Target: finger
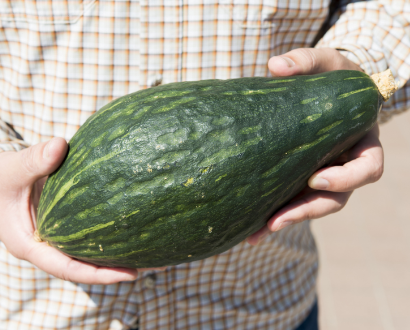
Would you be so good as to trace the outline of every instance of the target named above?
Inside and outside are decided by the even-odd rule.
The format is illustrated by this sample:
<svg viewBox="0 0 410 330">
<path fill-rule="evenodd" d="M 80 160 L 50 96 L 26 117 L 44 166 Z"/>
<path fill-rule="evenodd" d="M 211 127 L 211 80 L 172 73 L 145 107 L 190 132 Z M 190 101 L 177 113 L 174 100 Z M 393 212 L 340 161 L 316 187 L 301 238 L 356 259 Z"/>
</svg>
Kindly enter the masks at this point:
<svg viewBox="0 0 410 330">
<path fill-rule="evenodd" d="M 350 158 L 355 158 L 341 166 L 332 166 L 320 170 L 310 177 L 308 184 L 311 188 L 315 189 L 339 192 L 344 192 L 351 191 L 364 185 L 378 181 L 381 177 L 383 173 L 383 150 L 380 142 L 378 138 L 378 128 L 376 127 L 354 147 L 350 151 Z"/>
<path fill-rule="evenodd" d="M 47 273 L 59 278 L 67 281 L 88 284 L 101 284 L 106 285 L 116 283 L 123 281 L 132 281 L 136 279 L 138 275 L 138 270 L 134 269 L 101 267 L 73 259 L 63 254 L 54 248 L 48 245 L 44 242 L 41 243 L 31 240 L 24 259 L 30 262 Z"/>
<path fill-rule="evenodd" d="M 165 271 L 167 269 L 166 265 L 165 267 L 161 267 L 147 268 L 138 268 L 138 271 L 142 272 L 143 271 L 150 271 L 154 270 L 161 271 Z"/>
<path fill-rule="evenodd" d="M 363 71 L 360 67 L 342 55 L 338 50 L 329 48 L 299 48 L 278 56 L 273 57 L 269 60 L 268 65 L 270 71 L 273 76 L 281 76 L 302 75 L 315 74 L 328 71 L 345 69 L 346 70 L 356 70 Z"/>
<path fill-rule="evenodd" d="M 278 231 L 290 225 L 307 220 L 311 220 L 320 218 L 339 211 L 345 206 L 353 191 L 340 193 L 319 191 L 315 191 L 315 192 L 308 194 L 284 207 L 269 220 L 267 224 L 268 229 L 272 231 Z"/>
<path fill-rule="evenodd" d="M 252 245 L 257 245 L 260 243 L 272 232 L 278 231 L 290 225 L 299 223 L 305 220 L 311 220 L 320 218 L 339 211 L 345 206 L 352 192 L 339 193 L 318 191 L 313 191 L 313 192 L 301 195 L 301 198 L 295 200 L 280 210 L 268 221 L 267 225 L 247 238 L 247 242 Z"/>
<path fill-rule="evenodd" d="M 265 226 L 250 236 L 246 239 L 247 243 L 253 246 L 255 246 L 259 244 L 266 239 L 266 237 L 272 232 L 267 228 L 269 227 Z"/>
<path fill-rule="evenodd" d="M 11 190 L 29 186 L 33 184 L 39 179 L 50 174 L 57 169 L 63 160 L 67 152 L 68 146 L 65 140 L 61 138 L 55 138 L 47 142 L 41 143 L 23 150 L 19 152 L 7 153 L 7 159 L 3 160 L 7 163 L 2 172 L 2 176 L 13 179 L 6 180 L 9 182 L 7 189 Z"/>
</svg>

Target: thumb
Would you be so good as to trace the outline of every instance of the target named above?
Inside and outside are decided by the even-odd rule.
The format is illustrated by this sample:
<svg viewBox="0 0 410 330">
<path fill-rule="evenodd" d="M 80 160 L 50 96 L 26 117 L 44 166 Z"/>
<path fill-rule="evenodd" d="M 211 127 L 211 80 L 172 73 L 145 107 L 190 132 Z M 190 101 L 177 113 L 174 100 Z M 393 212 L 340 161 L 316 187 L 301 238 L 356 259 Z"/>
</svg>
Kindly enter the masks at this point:
<svg viewBox="0 0 410 330">
<path fill-rule="evenodd" d="M 342 55 L 338 50 L 330 48 L 299 48 L 301 49 L 296 49 L 282 55 L 270 58 L 268 65 L 270 71 L 273 76 L 283 76 L 302 75 L 315 74 L 328 71 L 339 70 L 354 70 L 363 71 L 360 67 Z"/>
<path fill-rule="evenodd" d="M 55 171 L 62 162 L 67 152 L 68 146 L 66 141 L 62 138 L 53 138 L 52 140 L 38 144 L 18 152 L 9 154 L 7 159 L 5 159 L 6 163 L 4 174 L 11 178 L 14 178 L 13 183 L 14 187 L 8 187 L 8 189 L 25 187 L 33 184 L 39 179 L 48 175 Z"/>
</svg>

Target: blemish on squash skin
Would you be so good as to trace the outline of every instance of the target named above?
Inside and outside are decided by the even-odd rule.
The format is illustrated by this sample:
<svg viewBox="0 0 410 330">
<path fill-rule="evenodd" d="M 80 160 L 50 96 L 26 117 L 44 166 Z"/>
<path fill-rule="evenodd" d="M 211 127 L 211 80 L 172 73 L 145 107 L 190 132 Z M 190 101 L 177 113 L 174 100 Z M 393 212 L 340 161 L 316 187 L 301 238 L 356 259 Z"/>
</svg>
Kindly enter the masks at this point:
<svg viewBox="0 0 410 330">
<path fill-rule="evenodd" d="M 104 251 L 103 247 L 101 246 L 103 245 L 99 245 L 99 249 L 102 253 Z"/>
<path fill-rule="evenodd" d="M 194 178 L 190 178 L 185 182 L 182 184 L 186 187 L 190 185 L 194 182 Z"/>
<path fill-rule="evenodd" d="M 212 233 L 213 227 L 209 226 L 208 228 L 208 232 L 211 233 Z"/>
<path fill-rule="evenodd" d="M 206 174 L 207 173 L 211 170 L 212 166 L 207 167 L 202 169 L 200 169 L 201 174 Z"/>
</svg>

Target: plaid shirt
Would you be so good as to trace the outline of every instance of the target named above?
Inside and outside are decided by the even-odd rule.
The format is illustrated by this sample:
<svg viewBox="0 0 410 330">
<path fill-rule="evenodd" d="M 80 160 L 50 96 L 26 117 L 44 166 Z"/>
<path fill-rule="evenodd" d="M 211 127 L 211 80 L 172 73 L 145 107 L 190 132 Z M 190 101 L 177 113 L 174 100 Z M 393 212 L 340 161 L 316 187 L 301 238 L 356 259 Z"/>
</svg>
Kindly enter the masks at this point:
<svg viewBox="0 0 410 330">
<path fill-rule="evenodd" d="M 178 81 L 269 75 L 267 64 L 270 57 L 298 48 L 310 46 L 328 16 L 330 0 L 295 1 L 291 0 L 142 0 L 138 1 L 80 0 L 0 0 L 0 151 L 18 150 L 56 136 L 69 140 L 84 121 L 99 108 L 113 99 L 142 88 Z M 274 233 L 260 246 L 255 247 L 242 243 L 222 254 L 200 261 L 170 267 L 164 272 L 144 272 L 136 281 L 104 286 L 71 283 L 50 276 L 27 262 L 14 258 L 0 241 L 0 329 L 126 329 L 139 321 L 139 329 L 295 329 L 307 315 L 315 300 L 315 284 L 318 265 L 317 252 L 307 221 Z M 410 40 L 405 30 L 410 22 L 410 4 L 406 1 L 390 0 L 345 3 L 341 1 L 330 28 L 316 46 L 336 48 L 370 74 L 390 68 L 402 88 L 385 104 L 379 120 L 384 122 L 393 114 L 409 108 Z"/>
</svg>

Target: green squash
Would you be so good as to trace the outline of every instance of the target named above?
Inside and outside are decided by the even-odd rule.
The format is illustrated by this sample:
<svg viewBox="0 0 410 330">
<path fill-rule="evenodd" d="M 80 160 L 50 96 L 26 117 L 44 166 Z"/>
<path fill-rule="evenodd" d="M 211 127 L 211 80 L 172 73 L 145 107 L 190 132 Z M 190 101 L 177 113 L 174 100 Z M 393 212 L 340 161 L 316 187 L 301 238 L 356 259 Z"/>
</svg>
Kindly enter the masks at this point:
<svg viewBox="0 0 410 330">
<path fill-rule="evenodd" d="M 155 267 L 178 264 L 203 259 L 228 250 L 262 227 L 275 212 L 305 187 L 310 176 L 356 143 L 375 124 L 383 99 L 372 79 L 366 74 L 356 71 L 334 71 L 316 75 L 275 78 L 260 77 L 225 80 L 174 83 L 139 91 L 112 101 L 89 118 L 70 141 L 68 154 L 63 164 L 46 182 L 39 205 L 37 225 L 39 237 L 64 253 L 84 261 L 103 266 L 122 267 Z"/>
</svg>

